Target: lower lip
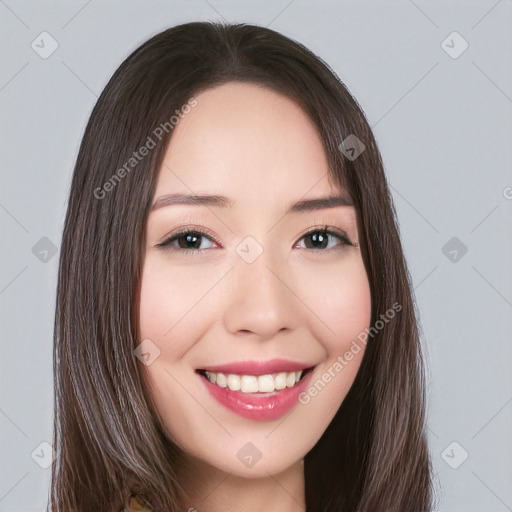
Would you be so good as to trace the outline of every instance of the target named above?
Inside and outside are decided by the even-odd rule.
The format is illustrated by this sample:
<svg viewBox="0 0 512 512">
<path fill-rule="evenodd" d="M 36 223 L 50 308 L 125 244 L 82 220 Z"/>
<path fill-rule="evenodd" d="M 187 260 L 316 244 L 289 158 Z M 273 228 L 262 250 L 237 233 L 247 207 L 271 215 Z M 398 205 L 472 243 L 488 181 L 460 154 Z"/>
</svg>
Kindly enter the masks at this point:
<svg viewBox="0 0 512 512">
<path fill-rule="evenodd" d="M 233 391 L 228 388 L 223 388 L 211 382 L 204 376 L 199 374 L 199 377 L 203 382 L 210 394 L 222 405 L 239 415 L 243 417 L 258 421 L 268 421 L 277 419 L 283 416 L 293 408 L 298 402 L 299 395 L 307 388 L 312 376 L 312 370 L 309 370 L 306 374 L 295 386 L 271 393 L 244 393 L 240 391 Z"/>
</svg>

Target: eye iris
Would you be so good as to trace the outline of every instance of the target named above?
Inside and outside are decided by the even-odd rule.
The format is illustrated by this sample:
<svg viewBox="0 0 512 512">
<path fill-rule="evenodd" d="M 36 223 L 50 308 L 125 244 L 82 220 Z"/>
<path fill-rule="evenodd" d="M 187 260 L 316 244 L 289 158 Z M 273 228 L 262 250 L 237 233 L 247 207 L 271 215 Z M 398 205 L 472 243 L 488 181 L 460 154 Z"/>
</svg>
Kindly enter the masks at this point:
<svg viewBox="0 0 512 512">
<path fill-rule="evenodd" d="M 187 233 L 179 236 L 178 240 L 180 248 L 199 248 L 201 244 L 201 235 L 194 233 Z M 184 243 L 182 244 L 182 240 Z"/>
<path fill-rule="evenodd" d="M 328 240 L 328 234 L 324 232 L 317 231 L 317 232 L 312 233 L 308 236 L 306 240 L 310 240 L 313 244 L 312 248 L 324 248 L 327 246 Z"/>
</svg>

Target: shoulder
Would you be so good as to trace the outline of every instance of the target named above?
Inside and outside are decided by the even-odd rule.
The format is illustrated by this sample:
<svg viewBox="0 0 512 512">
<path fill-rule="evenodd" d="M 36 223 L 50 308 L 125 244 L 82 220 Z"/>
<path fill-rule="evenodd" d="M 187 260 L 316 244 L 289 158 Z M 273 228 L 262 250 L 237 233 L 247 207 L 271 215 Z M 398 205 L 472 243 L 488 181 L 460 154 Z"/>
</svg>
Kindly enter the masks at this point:
<svg viewBox="0 0 512 512">
<path fill-rule="evenodd" d="M 127 499 L 125 503 L 124 508 L 119 512 L 133 512 L 137 511 L 152 512 L 150 508 L 148 508 L 134 495 L 130 495 Z"/>
</svg>

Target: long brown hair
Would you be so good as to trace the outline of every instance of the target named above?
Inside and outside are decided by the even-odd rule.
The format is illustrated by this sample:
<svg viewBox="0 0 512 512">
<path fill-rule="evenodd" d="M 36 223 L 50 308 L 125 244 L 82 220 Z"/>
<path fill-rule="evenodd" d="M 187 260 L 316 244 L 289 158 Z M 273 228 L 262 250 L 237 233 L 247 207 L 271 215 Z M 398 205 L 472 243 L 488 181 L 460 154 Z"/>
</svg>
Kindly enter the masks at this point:
<svg viewBox="0 0 512 512">
<path fill-rule="evenodd" d="M 146 222 L 165 149 L 172 135 L 171 117 L 182 110 L 201 91 L 231 81 L 252 82 L 272 89 L 295 101 L 311 117 L 325 146 L 332 182 L 348 191 L 355 204 L 361 236 L 361 248 L 372 294 L 372 325 L 396 302 L 402 311 L 369 338 L 361 366 L 351 389 L 324 435 L 304 459 L 307 511 L 410 512 L 431 510 L 431 470 L 425 430 L 425 383 L 415 306 L 397 227 L 396 216 L 377 145 L 363 111 L 334 72 L 304 46 L 272 30 L 252 25 L 197 22 L 177 26 L 158 34 L 134 51 L 115 72 L 95 105 L 84 134 L 73 175 L 61 248 L 55 321 L 54 352 L 55 395 L 54 410 L 54 447 L 57 455 L 53 466 L 49 511 L 62 512 L 119 511 L 130 490 L 139 493 L 157 512 L 187 510 L 186 499 L 175 470 L 184 455 L 165 435 L 161 424 L 150 410 L 134 348 L 138 345 L 138 306 Z M 352 133 L 364 144 L 365 150 L 355 160 L 340 152 L 340 143 Z M 151 147 L 146 157 L 134 159 L 134 154 L 143 146 Z"/>
</svg>

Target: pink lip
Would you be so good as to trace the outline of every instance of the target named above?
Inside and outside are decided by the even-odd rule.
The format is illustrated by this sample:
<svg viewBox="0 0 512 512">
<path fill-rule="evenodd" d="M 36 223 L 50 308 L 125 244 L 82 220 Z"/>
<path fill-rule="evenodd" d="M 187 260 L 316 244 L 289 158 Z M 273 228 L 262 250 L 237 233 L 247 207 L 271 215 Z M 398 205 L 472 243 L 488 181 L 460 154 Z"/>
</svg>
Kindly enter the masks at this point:
<svg viewBox="0 0 512 512">
<path fill-rule="evenodd" d="M 210 366 L 200 369 L 216 373 L 255 375 L 263 375 L 281 372 L 289 372 L 307 369 L 311 367 L 312 365 L 305 363 L 295 362 L 283 359 L 272 359 L 274 360 L 262 361 L 243 361 L 214 366 Z"/>
<path fill-rule="evenodd" d="M 307 388 L 311 379 L 313 372 L 309 370 L 298 383 L 292 387 L 270 393 L 243 393 L 240 391 L 232 391 L 228 388 L 223 388 L 209 381 L 204 375 L 197 374 L 210 394 L 214 398 L 222 405 L 240 416 L 257 421 L 267 421 L 274 420 L 283 416 L 297 404 L 299 395 Z"/>
</svg>

